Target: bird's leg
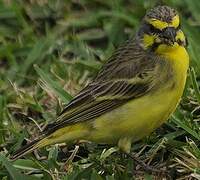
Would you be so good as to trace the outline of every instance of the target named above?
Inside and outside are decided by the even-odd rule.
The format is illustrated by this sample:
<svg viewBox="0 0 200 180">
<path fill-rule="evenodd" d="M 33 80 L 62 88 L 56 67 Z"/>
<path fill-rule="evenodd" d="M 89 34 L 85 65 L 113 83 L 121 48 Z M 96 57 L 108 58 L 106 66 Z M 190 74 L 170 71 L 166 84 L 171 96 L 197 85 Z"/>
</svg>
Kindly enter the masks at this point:
<svg viewBox="0 0 200 180">
<path fill-rule="evenodd" d="M 135 156 L 130 153 L 131 147 L 131 138 L 125 137 L 121 138 L 118 142 L 118 145 L 119 149 L 129 157 L 135 161 L 133 162 L 135 162 L 141 166 L 146 172 L 153 173 L 165 174 L 168 173 L 167 171 L 154 168 L 145 163 L 136 156 Z"/>
<path fill-rule="evenodd" d="M 131 147 L 131 138 L 129 137 L 122 137 L 124 138 L 120 138 L 118 142 L 118 146 L 121 151 L 126 153 L 130 153 Z"/>
<path fill-rule="evenodd" d="M 168 171 L 167 170 L 157 169 L 145 163 L 136 156 L 130 153 L 124 153 L 133 160 L 135 161 L 133 162 L 135 162 L 142 167 L 144 171 L 151 173 L 162 174 L 168 174 Z"/>
</svg>

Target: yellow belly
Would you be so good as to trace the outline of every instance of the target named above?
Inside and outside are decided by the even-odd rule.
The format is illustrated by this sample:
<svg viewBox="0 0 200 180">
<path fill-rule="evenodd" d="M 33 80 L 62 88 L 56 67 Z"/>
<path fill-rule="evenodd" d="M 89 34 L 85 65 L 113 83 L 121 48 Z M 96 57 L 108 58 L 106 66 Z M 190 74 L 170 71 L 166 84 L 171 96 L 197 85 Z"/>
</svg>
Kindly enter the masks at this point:
<svg viewBox="0 0 200 180">
<path fill-rule="evenodd" d="M 93 126 L 93 130 L 88 134 L 87 133 L 86 139 L 92 141 L 106 143 L 116 143 L 120 138 L 125 137 L 131 137 L 133 142 L 138 140 L 151 133 L 155 129 L 165 122 L 174 111 L 181 98 L 184 88 L 187 74 L 188 64 L 189 59 L 186 50 L 182 47 L 174 47 L 165 51 L 161 48 L 162 55 L 166 57 L 170 62 L 173 68 L 175 74 L 173 78 L 169 83 L 176 82 L 175 87 L 170 89 L 168 83 L 163 87 L 159 89 L 155 92 L 134 100 L 130 101 L 126 104 L 118 108 L 113 111 L 102 116 L 98 118 L 92 122 Z"/>
<path fill-rule="evenodd" d="M 91 141 L 109 143 L 115 143 L 122 137 L 131 137 L 134 142 L 149 134 L 156 128 L 160 126 L 169 116 L 174 110 L 181 96 L 174 91 L 170 92 L 165 92 L 159 91 L 157 93 L 143 97 L 139 99 L 131 101 L 117 109 L 98 118 L 93 123 L 94 130 L 90 134 L 87 139 Z"/>
</svg>

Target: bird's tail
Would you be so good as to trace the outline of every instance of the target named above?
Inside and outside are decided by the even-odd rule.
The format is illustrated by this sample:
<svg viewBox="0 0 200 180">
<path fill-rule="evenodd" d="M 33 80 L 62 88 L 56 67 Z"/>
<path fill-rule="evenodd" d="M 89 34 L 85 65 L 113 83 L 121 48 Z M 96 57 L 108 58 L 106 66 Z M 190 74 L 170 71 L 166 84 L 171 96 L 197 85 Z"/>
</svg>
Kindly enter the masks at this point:
<svg viewBox="0 0 200 180">
<path fill-rule="evenodd" d="M 64 127 L 65 128 L 60 128 L 60 129 L 54 132 L 52 132 L 48 134 L 43 134 L 36 139 L 19 149 L 10 157 L 11 160 L 15 160 L 37 149 L 53 144 L 63 142 L 69 142 L 80 139 L 80 138 L 85 137 L 88 133 L 88 131 L 87 126 L 85 126 L 81 124 L 76 124 L 76 125 Z"/>
<path fill-rule="evenodd" d="M 44 141 L 45 139 L 42 137 L 40 137 L 36 139 L 24 146 L 20 148 L 11 155 L 10 159 L 12 160 L 16 160 L 25 155 L 31 152 L 32 152 L 37 149 L 43 147 L 47 145 Z"/>
</svg>

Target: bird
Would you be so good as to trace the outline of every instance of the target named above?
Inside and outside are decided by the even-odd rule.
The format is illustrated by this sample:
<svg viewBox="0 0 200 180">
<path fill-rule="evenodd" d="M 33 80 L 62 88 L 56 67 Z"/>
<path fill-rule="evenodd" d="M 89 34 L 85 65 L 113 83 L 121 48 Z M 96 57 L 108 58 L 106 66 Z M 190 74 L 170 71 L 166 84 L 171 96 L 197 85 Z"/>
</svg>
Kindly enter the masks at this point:
<svg viewBox="0 0 200 180">
<path fill-rule="evenodd" d="M 31 142 L 15 151 L 9 159 L 15 160 L 37 149 L 50 145 L 64 142 L 68 143 L 83 140 L 100 143 L 117 145 L 121 152 L 130 153 L 132 143 L 140 140 L 151 133 L 169 119 L 179 103 L 185 86 L 189 64 L 189 56 L 187 52 L 187 40 L 181 28 L 180 19 L 177 11 L 171 7 L 165 5 L 157 6 L 148 10 L 142 19 L 135 36 L 127 40 L 117 48 L 102 66 L 92 81 L 78 93 L 74 97 L 63 109 L 61 113 L 56 117 L 54 122 L 48 124 L 37 138 Z"/>
</svg>

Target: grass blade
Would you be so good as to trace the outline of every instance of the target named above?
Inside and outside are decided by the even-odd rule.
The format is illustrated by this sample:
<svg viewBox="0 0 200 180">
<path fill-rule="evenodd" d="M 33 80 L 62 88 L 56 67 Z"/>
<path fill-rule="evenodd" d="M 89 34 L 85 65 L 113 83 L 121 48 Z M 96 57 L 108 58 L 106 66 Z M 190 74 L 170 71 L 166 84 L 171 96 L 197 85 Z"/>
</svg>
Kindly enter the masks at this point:
<svg viewBox="0 0 200 180">
<path fill-rule="evenodd" d="M 63 89 L 59 84 L 50 78 L 49 74 L 45 72 L 40 68 L 36 65 L 34 65 L 34 67 L 36 71 L 41 78 L 45 83 L 45 85 L 47 85 L 61 100 L 66 103 L 70 101 L 72 98 L 72 96 L 64 90 Z"/>
<path fill-rule="evenodd" d="M 184 123 L 176 117 L 173 115 L 172 117 L 172 121 L 177 125 L 179 126 L 190 134 L 194 137 L 200 141 L 200 135 L 199 134 L 189 127 Z"/>
<path fill-rule="evenodd" d="M 2 163 L 3 167 L 4 165 L 7 170 L 9 174 L 13 180 L 19 180 L 23 179 L 32 180 L 37 180 L 37 178 L 32 176 L 29 176 L 22 174 L 13 166 L 12 165 L 6 158 L 4 155 L 0 154 L 0 163 Z"/>
<path fill-rule="evenodd" d="M 191 67 L 190 74 L 190 79 L 192 83 L 196 96 L 197 99 L 200 104 L 200 93 L 199 86 L 196 80 L 196 74 L 193 67 L 192 69 Z"/>
</svg>

